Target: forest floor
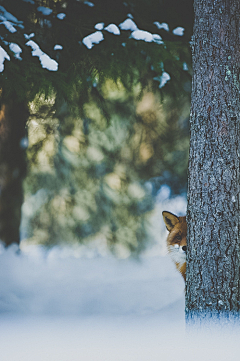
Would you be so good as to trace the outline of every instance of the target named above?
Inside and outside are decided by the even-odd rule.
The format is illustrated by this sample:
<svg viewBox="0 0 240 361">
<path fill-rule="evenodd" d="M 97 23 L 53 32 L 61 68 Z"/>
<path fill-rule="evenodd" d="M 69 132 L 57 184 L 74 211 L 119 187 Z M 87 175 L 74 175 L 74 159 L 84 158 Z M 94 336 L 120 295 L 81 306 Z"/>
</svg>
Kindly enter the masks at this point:
<svg viewBox="0 0 240 361">
<path fill-rule="evenodd" d="M 160 213 L 164 209 L 175 213 L 184 212 L 186 201 L 181 198 L 167 199 L 169 194 L 162 192 L 162 203 L 158 204 L 152 218 L 155 228 L 154 234 L 160 236 L 160 243 L 147 250 L 138 260 L 124 259 L 117 259 L 102 249 L 85 248 L 81 246 L 74 248 L 57 246 L 48 251 L 38 245 L 22 247 L 20 254 L 14 246 L 6 249 L 0 247 L 0 361 L 182 361 L 211 361 L 238 361 L 240 356 L 239 332 L 216 332 L 207 329 L 203 334 L 185 332 L 184 307 L 184 282 L 166 253 L 165 241 L 166 235 Z"/>
<path fill-rule="evenodd" d="M 117 260 L 111 257 L 83 259 L 68 257 L 61 258 L 61 252 L 53 257 L 38 255 L 35 248 L 35 255 L 17 255 L 12 250 L 4 251 L 0 257 L 1 288 L 0 305 L 0 349 L 1 361 L 158 361 L 183 361 L 201 360 L 238 361 L 240 353 L 239 334 L 217 333 L 206 332 L 206 336 L 190 335 L 185 332 L 184 311 L 184 283 L 168 256 L 162 256 L 141 258 L 138 262 L 129 260 Z"/>
</svg>

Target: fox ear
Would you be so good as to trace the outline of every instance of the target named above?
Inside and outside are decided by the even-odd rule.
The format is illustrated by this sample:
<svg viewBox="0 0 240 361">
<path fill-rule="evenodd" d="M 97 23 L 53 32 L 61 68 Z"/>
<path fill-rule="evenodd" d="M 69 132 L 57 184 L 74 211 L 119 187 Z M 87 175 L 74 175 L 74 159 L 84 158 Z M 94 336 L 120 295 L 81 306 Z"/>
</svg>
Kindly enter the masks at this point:
<svg viewBox="0 0 240 361">
<path fill-rule="evenodd" d="M 164 222 L 165 222 L 166 227 L 169 232 L 170 232 L 179 221 L 179 218 L 175 215 L 169 212 L 165 211 L 162 212 Z"/>
</svg>

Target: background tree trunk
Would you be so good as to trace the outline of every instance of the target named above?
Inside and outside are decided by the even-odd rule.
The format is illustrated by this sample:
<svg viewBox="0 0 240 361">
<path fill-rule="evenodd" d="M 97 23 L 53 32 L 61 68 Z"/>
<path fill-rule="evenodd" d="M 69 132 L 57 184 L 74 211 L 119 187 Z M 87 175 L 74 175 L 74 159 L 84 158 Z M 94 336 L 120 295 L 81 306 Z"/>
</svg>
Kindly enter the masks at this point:
<svg viewBox="0 0 240 361">
<path fill-rule="evenodd" d="M 25 103 L 17 103 L 13 101 L 9 101 L 9 102 L 2 104 L 0 112 L 0 240 L 7 246 L 13 243 L 19 244 L 20 239 L 19 230 L 21 218 L 21 209 L 23 198 L 22 182 L 26 172 L 25 148 L 27 147 L 27 140 L 25 132 L 25 127 L 28 116 L 28 112 Z"/>
<path fill-rule="evenodd" d="M 193 83 L 190 128 L 190 144 L 188 190 L 188 208 L 187 213 L 188 235 L 187 276 L 186 287 L 186 320 L 189 322 L 200 315 L 202 320 L 206 315 L 239 313 L 240 301 L 239 269 L 240 265 L 239 244 L 239 219 L 240 215 L 239 202 L 239 146 L 240 130 L 239 82 L 240 41 L 239 36 L 240 4 L 239 0 L 208 0 L 204 1 L 194 0 L 195 16 L 194 32 L 192 45 L 193 59 Z"/>
</svg>

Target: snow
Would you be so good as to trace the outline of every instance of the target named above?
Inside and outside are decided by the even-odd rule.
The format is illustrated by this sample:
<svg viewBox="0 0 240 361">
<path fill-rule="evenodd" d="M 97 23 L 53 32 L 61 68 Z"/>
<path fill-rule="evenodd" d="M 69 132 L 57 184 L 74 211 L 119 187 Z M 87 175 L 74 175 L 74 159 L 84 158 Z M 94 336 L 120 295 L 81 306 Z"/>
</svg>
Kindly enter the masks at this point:
<svg viewBox="0 0 240 361">
<path fill-rule="evenodd" d="M 229 335 L 220 336 L 208 333 L 202 337 L 186 336 L 181 316 L 177 317 L 176 324 L 172 321 L 173 311 L 175 306 L 174 317 L 183 305 L 179 301 L 178 305 L 174 304 L 170 307 L 165 309 L 163 314 L 153 317 L 110 317 L 66 318 L 41 318 L 1 317 L 0 329 L 1 335 L 1 361 L 77 361 L 81 360 L 86 361 L 191 361 L 215 360 L 224 361 L 228 360 L 233 361 L 239 361 L 239 335 L 233 333 L 231 338 Z"/>
<path fill-rule="evenodd" d="M 174 35 L 183 36 L 184 34 L 185 29 L 182 27 L 178 27 L 176 28 L 172 31 Z"/>
<path fill-rule="evenodd" d="M 17 23 L 22 23 L 21 21 L 17 21 L 19 20 L 13 15 L 7 11 L 5 9 L 3 6 L 0 6 L 1 19 L 0 17 L 0 19 L 3 20 L 2 17 L 4 17 L 6 21 L 7 20 L 8 20 L 14 23 L 19 24 Z"/>
<path fill-rule="evenodd" d="M 137 26 L 134 21 L 128 18 L 129 19 L 127 19 L 123 22 L 120 24 L 119 23 L 119 27 L 122 29 L 120 30 L 129 30 L 133 32 L 137 30 L 138 30 Z"/>
<path fill-rule="evenodd" d="M 184 285 L 180 275 L 176 272 L 173 264 L 168 257 L 161 256 L 141 258 L 139 262 L 128 259 L 115 259 L 110 255 L 87 258 L 92 254 L 83 253 L 81 247 L 73 249 L 56 247 L 48 253 L 39 246 L 28 246 L 27 250 L 23 248 L 22 254 L 16 254 L 14 247 L 6 251 L 2 250 L 0 266 L 1 277 L 0 284 L 1 291 L 0 308 L 1 313 L 12 313 L 20 315 L 57 316 L 83 316 L 102 315 L 109 316 L 132 315 L 151 315 L 159 312 L 170 304 L 179 300 L 183 300 L 184 290 Z M 172 287 L 168 287 L 169 281 Z"/>
<path fill-rule="evenodd" d="M 163 44 L 163 42 L 161 36 L 158 34 L 152 34 L 153 40 L 155 42 L 159 44 Z"/>
<path fill-rule="evenodd" d="M 156 22 L 153 23 L 157 26 L 158 29 L 163 29 L 167 31 L 169 31 L 169 27 L 167 23 L 160 23 L 156 21 Z"/>
<path fill-rule="evenodd" d="M 15 57 L 20 60 L 22 60 L 22 59 L 20 55 L 20 54 L 22 51 L 22 50 L 18 44 L 14 43 L 10 43 L 9 45 L 9 49 L 13 52 Z"/>
<path fill-rule="evenodd" d="M 168 81 L 171 79 L 170 75 L 168 73 L 164 71 L 161 76 L 155 77 L 153 78 L 154 80 L 159 81 L 159 88 L 162 88 L 167 82 Z"/>
<path fill-rule="evenodd" d="M 105 30 L 109 32 L 114 34 L 115 35 L 120 35 L 120 31 L 118 27 L 114 24 L 109 24 L 108 26 L 104 28 Z"/>
<path fill-rule="evenodd" d="M 163 209 L 180 215 L 186 212 L 186 195 L 181 195 L 170 199 L 171 191 L 167 185 L 163 185 L 157 195 L 157 203 L 151 218 L 153 230 L 152 234 L 158 244 L 143 254 L 138 261 L 129 259 L 115 259 L 107 249 L 103 251 L 100 246 L 80 245 L 73 247 L 54 247 L 50 252 L 40 246 L 21 244 L 21 252 L 17 254 L 17 247 L 13 246 L 7 249 L 0 248 L 0 287 L 1 291 L 0 306 L 1 361 L 49 361 L 150 361 L 188 361 L 197 360 L 239 361 L 239 332 L 218 334 L 207 329 L 202 336 L 197 333 L 187 334 L 185 330 L 184 311 L 184 283 L 180 274 L 176 271 L 173 263 L 166 254 L 165 249 L 166 230 L 161 215 Z"/>
<path fill-rule="evenodd" d="M 163 44 L 163 42 L 161 36 L 157 34 L 151 34 L 150 32 L 141 30 L 138 29 L 138 30 L 133 31 L 130 37 L 130 38 L 134 38 L 136 40 L 142 40 L 148 42 L 157 42 L 159 44 Z"/>
<path fill-rule="evenodd" d="M 0 46 L 0 71 L 1 73 L 4 69 L 4 63 L 5 59 L 10 60 L 10 57 L 4 49 Z"/>
<path fill-rule="evenodd" d="M 123 23 L 119 24 L 119 26 L 121 29 L 122 30 L 128 30 L 132 31 L 130 38 L 134 38 L 136 40 L 142 40 L 146 42 L 155 42 L 159 44 L 163 44 L 163 42 L 161 36 L 158 34 L 153 34 L 147 31 L 138 29 L 137 26 L 133 20 L 128 18 Z"/>
<path fill-rule="evenodd" d="M 54 50 L 62 50 L 63 49 L 62 45 L 57 44 L 54 46 Z"/>
<path fill-rule="evenodd" d="M 36 3 L 32 0 L 24 0 L 22 1 L 28 2 L 32 4 Z"/>
<path fill-rule="evenodd" d="M 143 40 L 147 42 L 151 42 L 153 41 L 153 37 L 152 34 L 147 31 L 140 30 L 136 30 L 132 32 L 131 37 L 135 39 L 136 40 Z"/>
<path fill-rule="evenodd" d="M 85 37 L 82 41 L 85 46 L 89 49 L 90 49 L 95 45 L 93 44 L 97 44 L 103 40 L 105 40 L 104 39 L 103 35 L 101 31 L 97 31 Z"/>
<path fill-rule="evenodd" d="M 98 23 L 95 25 L 95 29 L 99 30 L 103 30 L 104 26 L 104 23 Z"/>
<path fill-rule="evenodd" d="M 32 56 L 38 56 L 40 61 L 43 68 L 46 68 L 51 71 L 57 71 L 58 69 L 58 63 L 54 60 L 52 59 L 46 54 L 41 50 L 37 43 L 31 40 L 29 40 L 26 44 L 26 45 L 31 47 L 32 49 Z"/>
<path fill-rule="evenodd" d="M 15 25 L 19 27 L 23 28 L 25 27 L 21 24 L 23 23 L 22 21 L 18 21 L 18 19 L 13 15 L 7 11 L 6 10 L 3 6 L 0 6 L 0 20 L 2 21 L 0 24 L 2 24 L 7 28 L 9 32 L 14 33 L 17 31 L 16 28 L 12 25 Z"/>
<path fill-rule="evenodd" d="M 64 13 L 59 13 L 58 15 L 57 13 L 57 18 L 61 20 L 63 20 L 66 16 L 66 14 Z"/>
<path fill-rule="evenodd" d="M 6 27 L 9 32 L 13 33 L 17 31 L 15 27 L 13 26 L 11 22 L 5 20 L 0 24 L 2 24 Z M 1 20 L 1 16 L 0 18 Z"/>
<path fill-rule="evenodd" d="M 84 1 L 84 4 L 89 6 L 90 7 L 94 7 L 95 6 L 92 2 L 86 1 Z"/>
<path fill-rule="evenodd" d="M 188 66 L 186 62 L 184 62 L 183 65 L 183 69 L 184 71 L 188 71 Z"/>
<path fill-rule="evenodd" d="M 42 14 L 47 16 L 51 14 L 52 13 L 52 9 L 42 6 L 41 6 L 37 8 L 38 11 L 42 13 Z"/>
<path fill-rule="evenodd" d="M 30 39 L 36 35 L 33 33 L 29 34 L 31 35 L 25 34 L 24 35 L 25 39 L 29 40 Z"/>
</svg>

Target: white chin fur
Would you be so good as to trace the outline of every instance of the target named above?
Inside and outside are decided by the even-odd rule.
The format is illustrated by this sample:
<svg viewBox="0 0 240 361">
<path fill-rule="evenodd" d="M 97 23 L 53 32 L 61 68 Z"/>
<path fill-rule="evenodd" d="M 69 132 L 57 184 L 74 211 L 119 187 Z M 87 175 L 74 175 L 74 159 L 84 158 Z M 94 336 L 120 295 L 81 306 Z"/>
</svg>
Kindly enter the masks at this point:
<svg viewBox="0 0 240 361">
<path fill-rule="evenodd" d="M 185 263 L 186 261 L 186 253 L 182 250 L 182 246 L 176 244 L 173 246 L 169 246 L 169 252 L 170 256 L 174 262 L 181 264 Z"/>
</svg>

